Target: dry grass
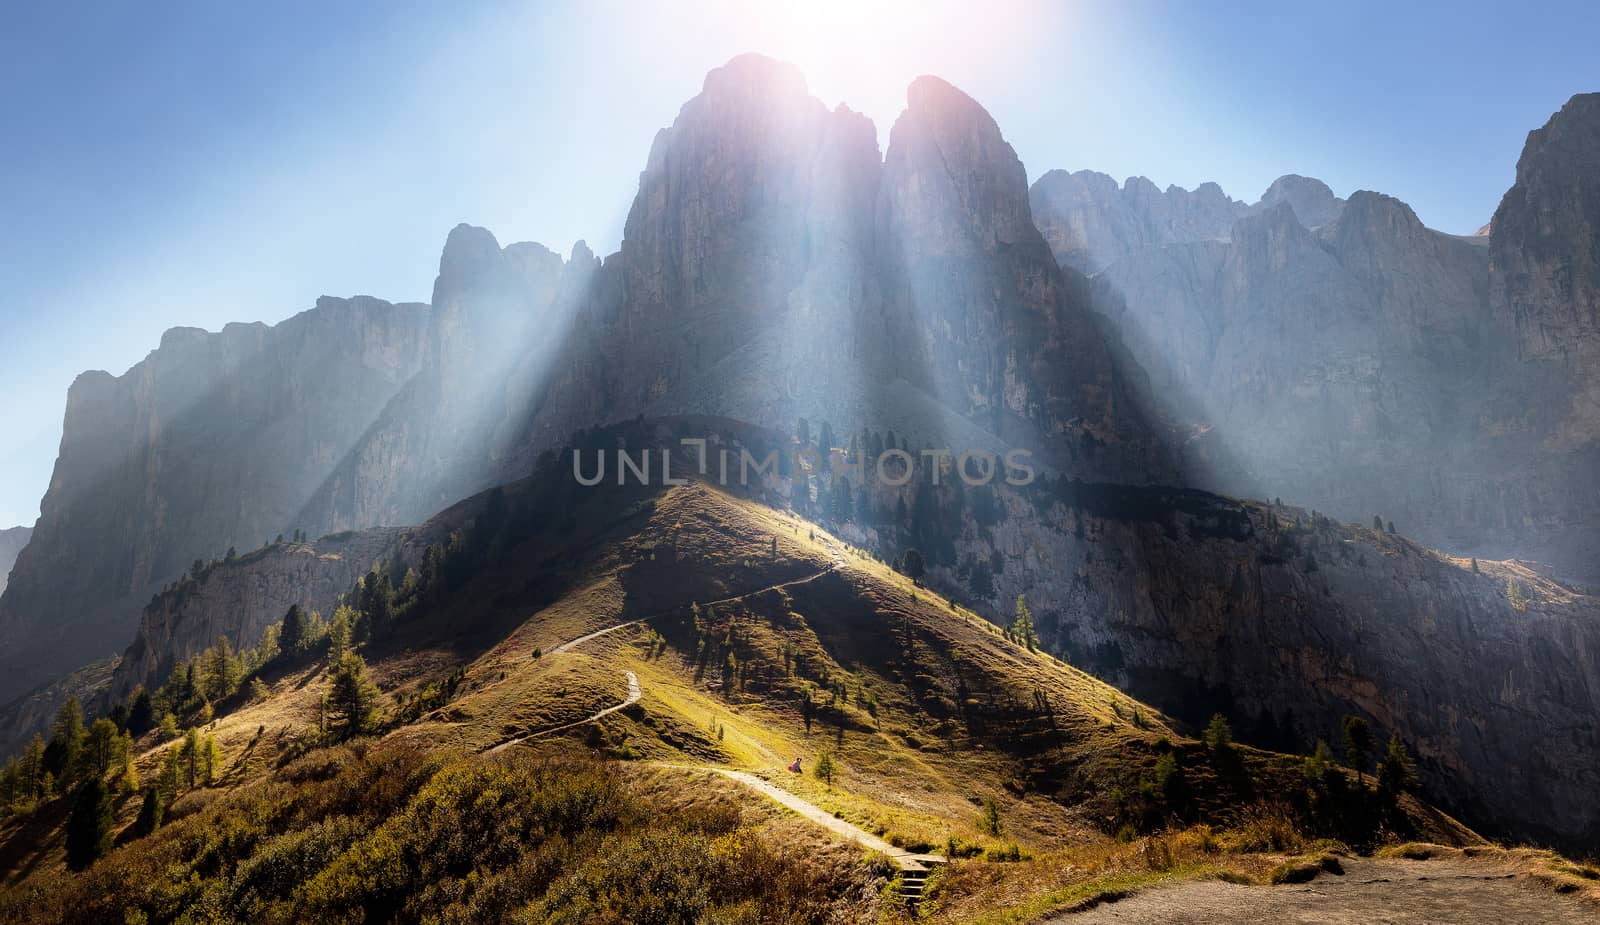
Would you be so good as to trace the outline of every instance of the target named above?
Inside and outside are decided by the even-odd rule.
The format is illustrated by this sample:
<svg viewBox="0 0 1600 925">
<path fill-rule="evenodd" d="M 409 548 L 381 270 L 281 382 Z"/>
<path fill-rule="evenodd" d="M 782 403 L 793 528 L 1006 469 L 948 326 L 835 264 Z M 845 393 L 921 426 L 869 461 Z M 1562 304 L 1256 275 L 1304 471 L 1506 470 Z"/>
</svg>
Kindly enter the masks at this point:
<svg viewBox="0 0 1600 925">
<path fill-rule="evenodd" d="M 1492 845 L 1457 847 L 1418 842 L 1411 842 L 1383 849 L 1380 856 L 1422 861 L 1441 859 L 1466 859 L 1503 869 L 1565 895 L 1574 895 L 1600 906 L 1600 865 L 1574 861 L 1552 851 L 1530 848 L 1508 848 Z"/>
<path fill-rule="evenodd" d="M 926 922 L 995 925 L 1031 922 L 1048 913 L 1081 909 L 1155 885 L 1185 879 L 1219 877 L 1238 882 L 1263 882 L 1280 858 L 1272 855 L 1234 855 L 1223 852 L 1209 829 L 1198 827 L 1125 843 L 1106 842 L 1045 853 L 1036 858 L 1013 863 L 956 862 L 940 872 L 922 912 Z"/>
</svg>

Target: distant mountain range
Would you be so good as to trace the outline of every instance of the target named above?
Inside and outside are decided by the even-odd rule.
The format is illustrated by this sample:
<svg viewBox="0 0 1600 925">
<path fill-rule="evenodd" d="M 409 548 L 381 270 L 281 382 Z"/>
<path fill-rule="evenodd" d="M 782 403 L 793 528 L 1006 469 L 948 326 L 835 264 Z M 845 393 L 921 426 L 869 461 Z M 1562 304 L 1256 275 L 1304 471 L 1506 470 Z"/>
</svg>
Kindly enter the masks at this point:
<svg viewBox="0 0 1600 925">
<path fill-rule="evenodd" d="M 916 80 L 883 154 L 865 117 L 812 99 L 794 67 L 746 55 L 713 72 L 650 149 L 619 252 L 600 260 L 580 241 L 565 259 L 537 244 L 500 245 L 489 231 L 460 225 L 447 237 L 430 306 L 329 298 L 279 326 L 231 325 L 218 335 L 179 328 L 124 377 L 86 372 L 68 393 L 62 450 L 40 520 L 0 599 L 0 701 L 123 648 L 172 604 L 154 596 L 182 575 L 302 530 L 309 536 L 419 523 L 463 497 L 520 477 L 581 429 L 637 418 L 712 414 L 787 433 L 799 418 L 831 422 L 842 436 L 892 429 L 909 447 L 1026 447 L 1069 485 L 1196 488 L 1286 502 L 1273 515 L 1308 533 L 1293 549 L 1176 542 L 1154 521 L 1126 528 L 1059 513 L 992 530 L 957 508 L 944 512 L 949 542 L 929 551 L 934 574 L 993 616 L 1022 590 L 1036 595 L 1045 642 L 1178 715 L 1186 697 L 1256 712 L 1263 734 L 1303 740 L 1350 710 L 1412 740 L 1437 799 L 1450 806 L 1449 781 L 1470 780 L 1456 803 L 1514 827 L 1519 786 L 1572 795 L 1600 780 L 1600 749 L 1567 721 L 1594 708 L 1599 613 L 1579 585 L 1599 579 L 1600 493 L 1600 95 L 1577 96 L 1531 138 L 1488 235 L 1456 237 L 1429 230 L 1398 199 L 1363 191 L 1341 200 L 1318 180 L 1286 175 L 1248 206 L 1209 183 L 1194 191 L 1052 170 L 1033 184 L 992 118 L 970 97 L 935 77 Z M 1529 808 L 1521 831 L 1572 839 L 1600 837 L 1600 815 L 1565 803 Z M 1560 741 L 1561 767 L 1496 768 L 1538 741 Z M 222 631 L 177 633 L 178 649 L 139 653 L 145 668 L 190 654 Z M 1507 581 L 1524 583 L 1535 602 L 1524 626 L 1501 593 Z M 1451 561 L 1390 535 L 1397 532 L 1460 557 Z M 1382 527 L 1375 538 L 1324 518 Z M 1265 509 L 1251 508 L 1249 531 L 1266 531 Z M 904 537 L 861 529 L 862 543 Z M 1474 574 L 1469 556 L 1497 562 Z"/>
</svg>

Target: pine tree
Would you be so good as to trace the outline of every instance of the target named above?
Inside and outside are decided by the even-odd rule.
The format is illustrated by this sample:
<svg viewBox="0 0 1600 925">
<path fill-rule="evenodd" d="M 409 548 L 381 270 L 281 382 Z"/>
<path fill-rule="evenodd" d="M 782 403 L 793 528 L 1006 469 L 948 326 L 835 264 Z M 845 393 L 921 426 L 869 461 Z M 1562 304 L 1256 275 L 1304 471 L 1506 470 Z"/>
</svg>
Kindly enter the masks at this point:
<svg viewBox="0 0 1600 925">
<path fill-rule="evenodd" d="M 1025 595 L 1019 594 L 1016 601 L 1015 618 L 1010 629 L 1012 636 L 1021 644 L 1032 650 L 1036 649 L 1038 642 L 1032 614 L 1026 603 Z"/>
<path fill-rule="evenodd" d="M 183 758 L 181 754 L 181 748 L 170 748 L 166 750 L 158 776 L 156 786 L 159 791 L 163 805 L 168 805 L 179 796 L 181 787 Z"/>
<path fill-rule="evenodd" d="M 178 737 L 180 732 L 175 715 L 170 712 L 166 712 L 162 717 L 159 727 L 161 740 L 165 741 L 169 741 Z"/>
<path fill-rule="evenodd" d="M 98 777 L 106 774 L 114 767 L 120 766 L 121 760 L 119 749 L 122 743 L 120 733 L 114 724 L 109 719 L 101 718 L 94 722 L 85 738 L 83 765 L 84 773 Z"/>
<path fill-rule="evenodd" d="M 279 636 L 279 649 L 287 657 L 292 658 L 300 652 L 306 643 L 306 620 L 304 612 L 298 603 L 291 605 L 283 620 Z"/>
<path fill-rule="evenodd" d="M 1527 603 L 1519 583 L 1513 578 L 1507 577 L 1506 596 L 1509 604 L 1513 610 L 1520 612 L 1526 611 Z"/>
<path fill-rule="evenodd" d="M 222 700 L 236 692 L 243 678 L 243 665 L 227 637 L 223 635 L 213 647 L 207 651 L 204 687 L 207 698 L 214 701 Z"/>
<path fill-rule="evenodd" d="M 136 837 L 142 837 L 153 833 L 160 827 L 163 815 L 163 807 L 160 793 L 157 787 L 153 786 L 145 790 L 143 801 L 139 814 L 132 828 L 132 834 Z"/>
<path fill-rule="evenodd" d="M 1365 769 L 1372 745 L 1371 728 L 1364 718 L 1353 715 L 1345 715 L 1342 720 L 1341 727 L 1345 760 L 1347 765 L 1357 770 L 1359 783 L 1362 779 L 1362 773 Z"/>
<path fill-rule="evenodd" d="M 815 777 L 831 788 L 835 778 L 835 767 L 831 752 L 824 750 L 818 756 L 814 770 Z"/>
<path fill-rule="evenodd" d="M 205 786 L 212 786 L 221 770 L 223 758 L 215 736 L 206 735 L 201 746 L 200 775 Z"/>
<path fill-rule="evenodd" d="M 53 727 L 49 747 L 55 750 L 55 760 L 51 762 L 54 771 L 62 781 L 77 779 L 84 771 L 84 757 L 87 734 L 80 703 L 77 696 L 69 696 L 58 712 Z"/>
<path fill-rule="evenodd" d="M 112 843 L 113 811 L 111 796 L 100 777 L 92 776 L 78 789 L 66 828 L 66 851 L 68 867 L 74 870 L 83 870 L 109 851 Z"/>
<path fill-rule="evenodd" d="M 925 562 L 919 550 L 913 548 L 907 550 L 902 557 L 901 570 L 904 574 L 911 578 L 914 584 L 919 584 L 926 570 Z"/>
<path fill-rule="evenodd" d="M 1331 750 L 1325 740 L 1319 739 L 1312 754 L 1306 758 L 1303 767 L 1303 773 L 1307 782 L 1315 786 L 1320 785 L 1328 778 L 1333 769 L 1333 758 Z"/>
<path fill-rule="evenodd" d="M 269 697 L 270 691 L 261 678 L 257 677 L 251 679 L 250 688 L 250 702 L 257 703 L 264 701 Z"/>
<path fill-rule="evenodd" d="M 373 638 L 383 638 L 391 627 L 393 612 L 393 590 L 387 576 L 374 569 L 368 573 L 363 582 L 361 592 L 361 610 L 366 622 L 369 635 Z"/>
<path fill-rule="evenodd" d="M 1232 739 L 1231 728 L 1224 715 L 1217 711 L 1212 717 L 1204 733 L 1204 741 L 1207 747 L 1215 754 L 1224 754 L 1232 749 Z"/>
<path fill-rule="evenodd" d="M 201 779 L 202 761 L 202 742 L 198 729 L 192 728 L 186 731 L 184 743 L 181 748 L 182 769 L 187 788 L 193 789 Z"/>
<path fill-rule="evenodd" d="M 146 689 L 140 687 L 132 698 L 126 728 L 133 736 L 139 736 L 153 728 L 157 720 L 151 695 Z"/>
<path fill-rule="evenodd" d="M 365 674 L 365 663 L 359 656 L 347 652 L 332 676 L 329 700 L 329 727 L 337 740 L 348 739 L 372 730 L 377 719 L 379 692 Z"/>
<path fill-rule="evenodd" d="M 979 826 L 980 830 L 994 837 L 999 837 L 1003 831 L 1003 826 L 999 804 L 994 798 L 990 797 L 983 800 L 983 815 Z"/>
<path fill-rule="evenodd" d="M 1391 736 L 1384 756 L 1379 763 L 1378 772 L 1378 788 L 1392 798 L 1415 789 L 1419 782 L 1415 766 L 1406 749 L 1397 737 Z"/>
<path fill-rule="evenodd" d="M 329 665 L 337 665 L 350 647 L 356 611 L 347 605 L 341 605 L 335 610 L 333 622 L 329 627 L 327 657 Z"/>
<path fill-rule="evenodd" d="M 131 794 L 137 792 L 141 786 L 141 781 L 134 758 L 134 749 L 131 737 L 124 734 L 121 748 L 122 754 L 122 770 L 120 776 L 120 785 L 124 792 Z"/>
</svg>

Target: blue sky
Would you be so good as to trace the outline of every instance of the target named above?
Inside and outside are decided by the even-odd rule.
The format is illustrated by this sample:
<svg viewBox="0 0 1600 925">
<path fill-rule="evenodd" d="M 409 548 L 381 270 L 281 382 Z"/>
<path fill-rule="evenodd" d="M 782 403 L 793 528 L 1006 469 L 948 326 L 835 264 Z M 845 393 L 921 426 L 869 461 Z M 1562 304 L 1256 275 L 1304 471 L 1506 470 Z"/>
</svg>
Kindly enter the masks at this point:
<svg viewBox="0 0 1600 925">
<path fill-rule="evenodd" d="M 502 241 L 538 240 L 564 253 L 580 237 L 602 254 L 613 251 L 651 139 L 715 66 L 745 50 L 796 60 L 822 99 L 864 111 L 878 122 L 882 144 L 912 77 L 936 72 L 989 107 L 1034 177 L 1053 167 L 1146 175 L 1162 186 L 1217 180 L 1233 196 L 1253 200 L 1275 176 L 1292 171 L 1322 177 L 1341 195 L 1369 187 L 1406 199 L 1430 226 L 1467 233 L 1485 222 L 1510 182 L 1523 139 L 1575 92 L 1600 90 L 1600 66 L 1592 48 L 1600 17 L 1591 4 L 1545 4 L 1535 13 L 1463 3 L 1256 4 L 1252 3 L 689 3 L 395 3 L 8 5 L 0 22 L 0 422 L 0 526 L 33 522 L 53 464 L 67 385 L 85 368 L 122 372 L 148 353 L 166 327 L 287 318 L 326 294 L 426 300 L 445 233 L 460 220 L 490 227 Z"/>
</svg>

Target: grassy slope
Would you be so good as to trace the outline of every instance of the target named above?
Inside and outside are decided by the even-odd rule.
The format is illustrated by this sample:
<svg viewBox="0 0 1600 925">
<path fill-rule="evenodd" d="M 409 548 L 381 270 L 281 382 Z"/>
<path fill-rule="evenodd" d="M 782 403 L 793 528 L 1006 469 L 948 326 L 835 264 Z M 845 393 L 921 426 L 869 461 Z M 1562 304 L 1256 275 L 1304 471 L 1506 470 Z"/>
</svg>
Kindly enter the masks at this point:
<svg viewBox="0 0 1600 925">
<path fill-rule="evenodd" d="M 1018 844 L 1025 853 L 1058 852 L 1066 845 L 1105 852 L 1117 793 L 1133 791 L 1169 741 L 1179 752 L 1197 808 L 1220 823 L 1242 822 L 1244 808 L 1298 771 L 1298 760 L 1241 748 L 1243 775 L 1212 769 L 1201 749 L 1150 708 L 1057 660 L 1014 644 L 990 625 L 792 515 L 694 484 L 647 499 L 628 493 L 600 494 L 584 510 L 577 533 L 533 540 L 509 551 L 436 610 L 366 653 L 383 690 L 401 699 L 460 665 L 466 676 L 455 700 L 389 735 L 392 740 L 469 753 L 582 718 L 623 699 L 625 669 L 637 673 L 645 694 L 639 704 L 596 723 L 515 747 L 536 752 L 569 752 L 580 742 L 613 757 L 641 759 L 618 767 L 655 790 L 672 791 L 672 781 L 707 789 L 706 775 L 662 766 L 718 763 L 755 772 L 897 844 L 942 849 L 949 839 L 986 849 Z M 269 775 L 281 756 L 314 728 L 326 677 L 311 666 L 271 678 L 271 698 L 221 717 L 212 727 L 227 761 L 223 788 L 238 788 Z M 47 816 L 0 830 L 12 879 L 53 874 L 61 868 L 59 825 Z M 824 749 L 835 757 L 839 773 L 832 785 L 783 770 L 797 754 L 811 767 Z M 1451 820 L 1416 809 L 1424 837 L 1457 842 L 1473 838 Z M 643 623 L 555 654 L 563 641 L 634 619 Z M 151 781 L 165 745 L 146 741 L 139 771 Z M 1001 833 L 985 832 L 981 823 L 986 799 L 1001 810 Z M 709 792 L 762 803 L 737 787 L 721 781 Z M 178 815 L 216 797 L 208 791 L 181 798 Z M 1008 892 L 1038 864 L 998 876 Z M 1060 877 L 1045 877 L 1028 895 L 1060 889 Z M 138 801 L 122 801 L 118 824 L 131 823 Z M 809 730 L 803 703 L 814 702 Z"/>
</svg>

